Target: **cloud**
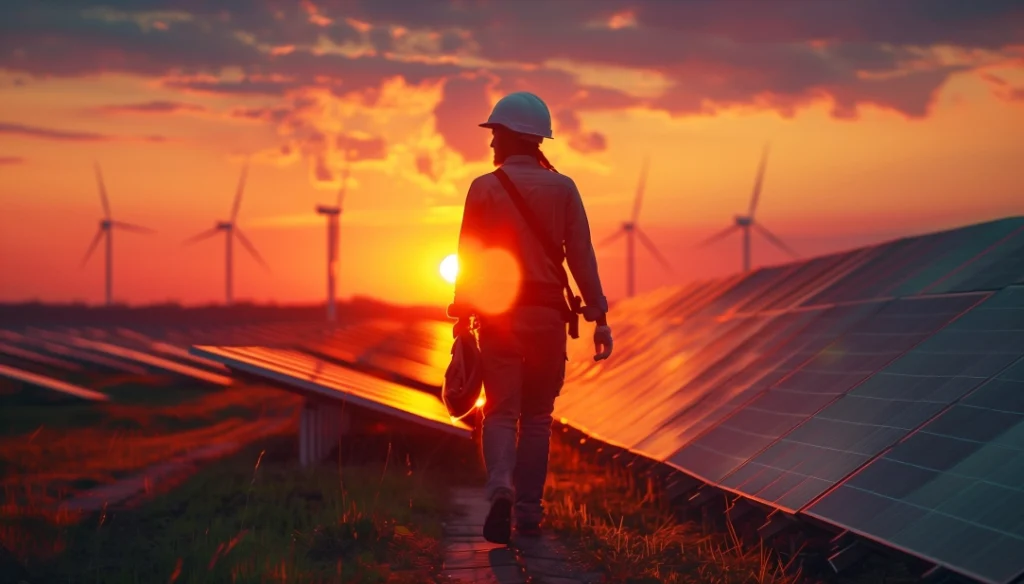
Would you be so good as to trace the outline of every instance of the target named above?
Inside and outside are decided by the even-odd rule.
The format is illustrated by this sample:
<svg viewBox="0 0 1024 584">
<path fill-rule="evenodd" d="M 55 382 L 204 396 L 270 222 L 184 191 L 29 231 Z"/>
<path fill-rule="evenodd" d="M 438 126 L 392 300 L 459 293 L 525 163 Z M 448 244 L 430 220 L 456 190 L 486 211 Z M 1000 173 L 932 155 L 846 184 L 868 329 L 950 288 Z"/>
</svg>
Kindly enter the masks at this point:
<svg viewBox="0 0 1024 584">
<path fill-rule="evenodd" d="M 136 140 L 148 142 L 166 142 L 166 137 L 156 135 L 132 137 L 111 135 L 89 132 L 45 128 L 20 124 L 0 122 L 0 134 L 8 134 L 43 139 L 76 142 L 102 142 L 120 140 Z"/>
<path fill-rule="evenodd" d="M 402 138 L 380 137 L 373 154 L 392 173 L 398 163 L 413 181 L 451 181 L 463 172 L 455 167 L 487 161 L 487 136 L 475 127 L 500 95 L 519 89 L 543 96 L 555 116 L 556 138 L 583 155 L 608 149 L 608 138 L 582 124 L 587 112 L 643 107 L 679 116 L 706 116 L 732 109 L 771 110 L 790 117 L 812 104 L 829 103 L 836 118 L 855 119 L 864 107 L 884 108 L 912 118 L 926 117 L 939 92 L 952 75 L 1010 62 L 1020 68 L 1020 47 L 1024 45 L 1024 5 L 1012 0 L 965 2 L 954 0 L 866 0 L 843 2 L 732 0 L 698 2 L 583 0 L 559 0 L 538 11 L 534 2 L 310 0 L 290 4 L 260 0 L 219 0 L 213 3 L 152 0 L 141 11 L 132 0 L 108 0 L 102 3 L 12 0 L 0 4 L 0 69 L 39 78 L 89 76 L 110 73 L 137 75 L 196 98 L 190 102 L 172 100 L 105 106 L 107 113 L 198 113 L 202 99 L 224 97 L 251 102 L 220 113 L 227 118 L 265 124 L 274 130 L 278 160 L 306 159 L 316 177 L 336 176 L 339 165 L 338 136 L 366 135 L 389 119 L 407 119 L 417 132 L 403 132 Z M 114 138 L 99 134 L 22 127 L 20 134 L 64 140 L 100 141 Z M 1022 90 L 989 81 L 994 93 L 1019 100 Z M 421 128 L 420 111 L 434 122 Z M 395 149 L 394 139 L 403 140 L 405 149 Z"/>
<path fill-rule="evenodd" d="M 351 161 L 370 160 L 384 160 L 387 155 L 387 144 L 381 137 L 358 134 L 340 134 L 335 139 L 335 146 L 341 153 L 343 158 Z"/>
<path fill-rule="evenodd" d="M 468 75 L 449 79 L 444 83 L 441 99 L 433 111 L 436 129 L 445 140 L 446 145 L 461 155 L 464 159 L 475 161 L 486 159 L 490 153 L 488 144 L 489 133 L 479 128 L 478 124 L 486 120 L 490 112 L 491 106 L 487 88 L 494 83 L 494 78 L 489 76 Z"/>
<path fill-rule="evenodd" d="M 206 107 L 198 104 L 161 100 L 138 103 L 122 104 L 113 104 L 96 107 L 96 111 L 103 113 L 116 114 L 130 113 L 153 114 L 169 114 L 187 112 L 202 112 L 206 111 Z"/>
<path fill-rule="evenodd" d="M 18 156 L 0 156 L 0 165 L 13 165 L 22 164 L 26 162 L 25 158 Z"/>
</svg>

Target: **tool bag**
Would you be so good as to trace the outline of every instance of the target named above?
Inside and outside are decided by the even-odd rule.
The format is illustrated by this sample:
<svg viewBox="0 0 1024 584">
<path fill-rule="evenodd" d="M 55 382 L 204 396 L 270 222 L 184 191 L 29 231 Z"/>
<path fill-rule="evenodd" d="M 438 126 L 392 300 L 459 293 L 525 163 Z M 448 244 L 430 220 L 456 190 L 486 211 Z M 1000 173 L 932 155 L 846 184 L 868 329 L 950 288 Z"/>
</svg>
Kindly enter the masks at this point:
<svg viewBox="0 0 1024 584">
<path fill-rule="evenodd" d="M 451 351 L 452 359 L 446 371 L 442 388 L 442 400 L 450 416 L 457 420 L 463 418 L 473 411 L 481 395 L 482 385 L 482 377 L 481 356 L 475 335 L 471 329 L 468 327 L 456 336 Z"/>
</svg>

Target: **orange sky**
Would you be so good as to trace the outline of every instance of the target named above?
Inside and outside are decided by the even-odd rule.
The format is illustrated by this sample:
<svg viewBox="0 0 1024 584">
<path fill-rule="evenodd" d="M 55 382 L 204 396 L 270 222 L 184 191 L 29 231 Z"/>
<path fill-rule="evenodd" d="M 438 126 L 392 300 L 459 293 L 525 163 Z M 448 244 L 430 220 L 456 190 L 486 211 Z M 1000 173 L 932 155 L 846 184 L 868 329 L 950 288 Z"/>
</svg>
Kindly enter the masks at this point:
<svg viewBox="0 0 1024 584">
<path fill-rule="evenodd" d="M 489 44 L 463 13 L 417 25 L 364 7 L 350 17 L 330 3 L 309 4 L 295 15 L 268 15 L 269 29 L 254 16 L 232 20 L 182 12 L 169 3 L 167 12 L 21 13 L 8 21 L 29 30 L 0 45 L 0 301 L 102 301 L 103 249 L 82 269 L 78 265 L 102 214 L 91 164 L 102 166 L 115 219 L 152 227 L 157 235 L 114 232 L 114 294 L 118 301 L 208 303 L 223 299 L 223 237 L 182 248 L 181 241 L 227 217 L 244 155 L 253 157 L 238 224 L 272 266 L 267 274 L 236 244 L 235 296 L 259 302 L 321 301 L 324 295 L 325 227 L 312 208 L 336 195 L 341 158 L 335 140 L 342 136 L 361 150 L 353 166 L 341 229 L 340 296 L 367 295 L 404 303 L 445 303 L 451 287 L 438 276 L 438 263 L 455 248 L 464 194 L 473 177 L 493 169 L 485 153 L 489 132 L 476 127 L 492 103 L 511 87 L 534 90 L 553 105 L 556 139 L 542 146 L 555 166 L 575 179 L 584 197 L 596 241 L 610 234 L 630 209 L 642 158 L 652 156 L 641 225 L 678 271 L 667 275 L 643 249 L 638 250 L 638 289 L 643 290 L 739 269 L 739 237 L 695 253 L 689 246 L 724 226 L 747 205 L 761 147 L 768 138 L 773 144 L 757 219 L 803 254 L 810 255 L 1024 212 L 1024 139 L 1024 57 L 1020 25 L 1010 30 L 1004 47 L 973 47 L 970 38 L 915 46 L 919 59 L 900 62 L 901 71 L 950 68 L 927 92 L 911 82 L 867 85 L 872 75 L 850 60 L 853 75 L 840 79 L 813 80 L 793 88 L 805 66 L 755 62 L 758 71 L 778 66 L 778 75 L 742 75 L 738 55 L 771 52 L 748 43 L 717 62 L 706 52 L 674 62 L 645 61 L 640 49 L 623 51 L 621 65 L 596 52 L 592 63 L 573 50 L 593 40 L 553 45 L 546 61 Z M 203 83 L 230 85 L 248 73 L 253 82 L 277 79 L 248 56 L 233 65 L 225 57 L 202 62 L 202 46 L 178 55 L 152 39 L 199 23 L 273 63 L 303 53 L 343 61 L 370 54 L 383 63 L 378 74 L 370 62 L 350 74 L 358 78 L 347 93 L 347 66 L 297 73 L 266 92 L 212 89 Z M 637 2 L 635 11 L 593 14 L 586 31 L 643 32 L 645 4 Z M 598 251 L 607 296 L 614 299 L 624 294 L 624 247 L 621 242 Z M 707 16 L 707 34 L 729 39 L 745 29 L 723 16 Z M 844 33 L 858 47 L 882 33 L 836 30 L 827 46 L 842 46 Z M 754 262 L 758 265 L 786 258 L 755 235 Z M 810 47 L 812 34 L 793 24 L 793 39 L 766 38 L 758 42 Z M 94 34 L 83 44 L 70 44 L 80 25 Z M 512 22 L 498 30 L 512 36 L 528 28 Z M 391 36 L 390 50 L 380 48 L 379 29 Z M 476 82 L 487 101 L 474 98 Z M 329 36 L 339 26 L 346 36 Z"/>
</svg>

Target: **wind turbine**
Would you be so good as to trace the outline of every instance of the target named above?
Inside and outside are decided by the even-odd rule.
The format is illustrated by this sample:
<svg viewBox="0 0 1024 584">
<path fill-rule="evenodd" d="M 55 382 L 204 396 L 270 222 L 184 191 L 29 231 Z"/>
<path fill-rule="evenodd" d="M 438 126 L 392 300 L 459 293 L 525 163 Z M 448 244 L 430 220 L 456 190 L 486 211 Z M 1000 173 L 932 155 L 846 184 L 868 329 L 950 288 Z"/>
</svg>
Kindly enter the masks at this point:
<svg viewBox="0 0 1024 584">
<path fill-rule="evenodd" d="M 599 243 L 598 248 L 617 240 L 624 235 L 627 237 L 626 280 L 627 296 L 632 297 L 635 291 L 635 237 L 639 237 L 640 241 L 663 267 L 670 272 L 673 271 L 671 265 L 657 249 L 651 241 L 639 227 L 638 222 L 646 181 L 649 164 L 649 159 L 645 158 L 634 201 L 633 213 L 630 220 L 622 223 L 620 229 Z"/>
<path fill-rule="evenodd" d="M 99 164 L 94 162 L 94 168 L 104 215 L 99 224 L 99 229 L 91 242 L 81 263 L 81 267 L 84 267 L 101 240 L 105 238 L 105 304 L 109 306 L 113 305 L 112 290 L 112 233 L 115 228 L 134 232 L 151 234 L 156 232 L 152 229 L 114 220 L 112 217 L 108 198 Z"/>
<path fill-rule="evenodd" d="M 767 159 L 770 149 L 770 144 L 765 144 L 760 162 L 747 215 L 735 215 L 734 224 L 697 244 L 696 248 L 705 247 L 729 235 L 738 229 L 743 231 L 742 249 L 743 271 L 749 273 L 751 260 L 751 228 L 756 230 L 771 243 L 783 251 L 795 258 L 799 257 L 795 251 L 761 224 L 755 221 L 755 213 L 762 188 Z"/>
<path fill-rule="evenodd" d="M 218 221 L 213 228 L 200 233 L 185 241 L 182 245 L 188 245 L 214 236 L 220 232 L 225 232 L 225 279 L 226 305 L 231 305 L 233 298 L 233 241 L 236 237 L 242 245 L 264 269 L 270 270 L 265 261 L 253 245 L 237 226 L 236 221 L 240 206 L 246 180 L 248 168 L 248 162 L 243 167 L 233 204 L 229 221 Z"/>
<path fill-rule="evenodd" d="M 339 226 L 340 215 L 342 211 L 342 205 L 347 189 L 347 185 L 350 169 L 346 154 L 346 162 L 341 179 L 341 184 L 337 194 L 336 205 L 332 206 L 326 205 L 319 205 L 315 208 L 317 213 L 326 216 L 327 220 L 327 320 L 332 323 L 336 321 L 336 281 L 338 269 Z"/>
</svg>

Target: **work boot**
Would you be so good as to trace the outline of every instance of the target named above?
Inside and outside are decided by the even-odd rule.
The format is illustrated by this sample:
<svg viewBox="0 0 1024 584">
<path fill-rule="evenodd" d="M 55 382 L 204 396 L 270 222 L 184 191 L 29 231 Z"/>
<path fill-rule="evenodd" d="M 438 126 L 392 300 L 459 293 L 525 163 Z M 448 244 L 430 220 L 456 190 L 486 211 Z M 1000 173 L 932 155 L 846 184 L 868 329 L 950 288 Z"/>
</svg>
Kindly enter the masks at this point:
<svg viewBox="0 0 1024 584">
<path fill-rule="evenodd" d="M 509 543 L 511 536 L 511 520 L 514 497 L 512 492 L 506 489 L 498 489 L 491 499 L 491 507 L 485 521 L 483 529 L 483 537 L 490 543 L 505 545 Z"/>
<path fill-rule="evenodd" d="M 517 521 L 515 530 L 518 537 L 537 538 L 542 537 L 542 529 L 539 522 L 519 522 Z"/>
</svg>

